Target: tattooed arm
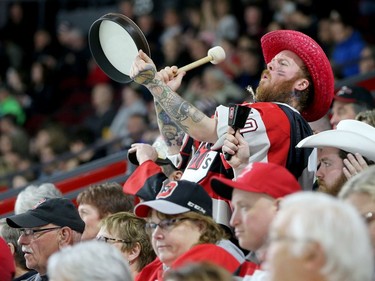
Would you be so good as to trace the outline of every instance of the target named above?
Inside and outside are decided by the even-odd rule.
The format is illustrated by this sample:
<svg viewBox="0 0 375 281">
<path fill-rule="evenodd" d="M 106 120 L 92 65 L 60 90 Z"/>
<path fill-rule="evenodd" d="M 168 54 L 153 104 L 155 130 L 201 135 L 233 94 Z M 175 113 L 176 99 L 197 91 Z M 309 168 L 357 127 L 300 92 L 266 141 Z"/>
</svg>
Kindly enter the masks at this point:
<svg viewBox="0 0 375 281">
<path fill-rule="evenodd" d="M 179 153 L 183 140 L 185 133 L 180 127 L 176 125 L 173 121 L 167 114 L 157 101 L 154 101 L 155 105 L 155 111 L 156 111 L 159 130 L 168 148 L 168 155 L 174 155 Z"/>
<path fill-rule="evenodd" d="M 211 119 L 177 94 L 174 90 L 180 86 L 184 73 L 180 73 L 176 77 L 177 67 L 169 67 L 157 72 L 154 64 L 150 58 L 143 52 L 139 50 L 139 54 L 133 64 L 130 74 L 134 81 L 147 87 L 153 96 L 155 100 L 165 112 L 166 114 L 158 116 L 158 120 L 162 120 L 160 131 L 164 137 L 168 130 L 173 135 L 169 135 L 165 140 L 176 141 L 181 141 L 182 132 L 176 131 L 172 131 L 178 127 L 196 140 L 215 143 L 218 137 L 216 131 L 217 119 Z M 166 118 L 167 114 L 173 121 L 173 126 Z"/>
</svg>

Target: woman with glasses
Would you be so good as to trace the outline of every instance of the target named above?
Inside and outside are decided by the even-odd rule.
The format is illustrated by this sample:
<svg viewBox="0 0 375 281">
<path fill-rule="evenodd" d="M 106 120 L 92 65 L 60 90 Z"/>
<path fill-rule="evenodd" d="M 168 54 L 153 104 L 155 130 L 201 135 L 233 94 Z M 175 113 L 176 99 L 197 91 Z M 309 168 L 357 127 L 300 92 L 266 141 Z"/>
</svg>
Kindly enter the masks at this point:
<svg viewBox="0 0 375 281">
<path fill-rule="evenodd" d="M 148 235 L 145 228 L 146 221 L 144 219 L 136 217 L 134 214 L 126 212 L 118 212 L 103 219 L 100 224 L 101 227 L 97 236 L 97 240 L 106 242 L 113 245 L 120 250 L 123 256 L 129 265 L 130 270 L 134 278 L 144 267 L 155 259 L 155 255 Z"/>
<path fill-rule="evenodd" d="M 143 202 L 137 205 L 134 212 L 139 217 L 146 218 L 147 222 L 145 226 L 151 237 L 152 245 L 157 257 L 155 261 L 144 268 L 137 277 L 136 280 L 148 281 L 155 280 L 161 281 L 165 272 L 170 268 L 177 268 L 192 262 L 209 261 L 233 273 L 240 265 L 233 255 L 223 248 L 216 245 L 219 241 L 226 238 L 225 232 L 212 218 L 212 199 L 199 184 L 183 180 L 178 181 L 172 181 L 162 187 L 155 200 Z"/>
</svg>

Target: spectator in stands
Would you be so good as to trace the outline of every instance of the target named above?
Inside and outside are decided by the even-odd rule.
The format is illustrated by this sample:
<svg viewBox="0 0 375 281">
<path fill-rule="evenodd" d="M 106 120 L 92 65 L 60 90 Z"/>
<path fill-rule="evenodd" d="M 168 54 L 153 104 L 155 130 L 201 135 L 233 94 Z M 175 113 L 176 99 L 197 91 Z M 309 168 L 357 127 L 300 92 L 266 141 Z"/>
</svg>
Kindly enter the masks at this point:
<svg viewBox="0 0 375 281">
<path fill-rule="evenodd" d="M 109 128 L 116 114 L 116 110 L 113 104 L 114 92 L 113 87 L 109 84 L 98 84 L 91 90 L 91 97 L 92 113 L 86 117 L 83 124 L 95 134 L 96 139 L 107 139 L 109 136 Z"/>
<path fill-rule="evenodd" d="M 15 115 L 11 114 L 6 114 L 0 117 L 0 129 L 1 135 L 5 135 L 9 136 L 11 144 L 11 150 L 19 153 L 23 157 L 27 157 L 29 154 L 29 144 L 30 138 L 28 134 L 23 127 L 18 124 Z M 3 152 L 2 148 L 0 149 Z"/>
<path fill-rule="evenodd" d="M 23 190 L 18 193 L 14 209 L 15 214 L 19 214 L 24 213 L 29 210 L 33 208 L 38 202 L 44 198 L 58 198 L 62 197 L 62 193 L 54 184 L 50 183 L 44 183 L 38 186 L 32 185 L 28 186 Z"/>
<path fill-rule="evenodd" d="M 234 256 L 221 247 L 214 245 L 225 237 L 224 231 L 212 220 L 212 201 L 210 197 L 200 185 L 192 182 L 180 180 L 181 181 L 171 181 L 163 187 L 156 197 L 156 199 L 140 203 L 136 206 L 134 211 L 137 216 L 146 218 L 147 222 L 146 227 L 150 233 L 153 247 L 158 258 L 143 269 L 137 277 L 138 280 L 151 280 L 160 279 L 168 268 L 176 268 L 195 261 L 209 261 L 232 272 L 236 270 L 240 264 Z"/>
<path fill-rule="evenodd" d="M 364 218 L 367 225 L 371 240 L 374 255 L 375 253 L 375 226 L 374 222 L 375 216 L 375 166 L 372 166 L 367 169 L 361 172 L 357 175 L 348 180 L 344 185 L 338 195 L 339 198 L 345 200 L 356 208 L 360 215 Z"/>
<path fill-rule="evenodd" d="M 318 169 L 316 175 L 318 183 L 318 191 L 324 192 L 336 196 L 347 179 L 367 168 L 368 165 L 374 164 L 375 158 L 375 153 L 372 147 L 375 147 L 375 128 L 363 122 L 355 120 L 343 120 L 338 124 L 337 129 L 324 131 L 304 139 L 296 145 L 298 148 L 302 147 L 317 148 L 318 162 Z"/>
<path fill-rule="evenodd" d="M 375 108 L 375 104 L 374 100 L 370 91 L 363 87 L 352 85 L 354 86 L 345 86 L 341 87 L 334 97 L 334 100 L 332 106 L 332 115 L 330 121 L 333 128 L 335 129 L 337 125 L 341 120 L 350 119 L 355 119 L 356 115 L 360 112 L 367 110 L 371 110 Z"/>
<path fill-rule="evenodd" d="M 280 165 L 269 163 L 256 162 L 248 165 L 238 177 L 234 180 L 215 177 L 211 179 L 211 185 L 214 191 L 222 197 L 231 200 L 233 211 L 230 221 L 231 226 L 234 227 L 234 232 L 241 248 L 251 251 L 247 257 L 247 262 L 244 263 L 239 273 L 240 276 L 247 275 L 263 275 L 265 272 L 258 270 L 263 261 L 262 257 L 256 255 L 259 250 L 265 246 L 270 225 L 276 213 L 278 202 L 281 198 L 295 192 L 301 191 L 300 185 L 290 172 Z"/>
<path fill-rule="evenodd" d="M 119 212 L 108 216 L 103 219 L 100 224 L 100 229 L 96 237 L 96 239 L 113 245 L 120 250 L 124 258 L 128 265 L 134 279 L 140 271 L 148 264 L 154 260 L 156 256 L 151 244 L 150 238 L 145 228 L 146 224 L 145 220 L 137 217 L 133 214 L 128 212 Z"/>
<path fill-rule="evenodd" d="M 355 75 L 359 74 L 359 66 L 360 56 L 361 52 L 365 46 L 365 43 L 359 31 L 348 21 L 349 15 L 347 16 L 340 15 L 337 11 L 333 11 L 330 16 L 330 24 L 332 37 L 334 41 L 331 57 L 330 57 L 332 62 L 335 75 L 338 78 L 346 78 Z"/>
<path fill-rule="evenodd" d="M 193 263 L 177 269 L 167 271 L 164 277 L 163 281 L 233 281 L 235 280 L 230 272 L 222 268 L 208 262 L 202 262 L 200 263 Z"/>
<path fill-rule="evenodd" d="M 355 120 L 357 120 L 363 122 L 372 126 L 375 127 L 375 109 L 373 109 L 371 110 L 361 111 L 360 114 L 359 112 L 355 118 Z"/>
<path fill-rule="evenodd" d="M 367 44 L 363 49 L 360 56 L 360 60 L 359 64 L 360 74 L 370 73 L 371 72 L 375 71 L 375 45 L 373 45 Z"/>
<path fill-rule="evenodd" d="M 269 237 L 269 246 L 267 251 L 266 266 L 270 281 L 283 280 L 293 281 L 298 280 L 340 281 L 344 280 L 359 281 L 371 281 L 374 271 L 374 259 L 370 241 L 363 219 L 353 207 L 346 203 L 325 194 L 309 192 L 302 192 L 286 197 L 281 203 L 280 208 L 271 226 Z"/>
<path fill-rule="evenodd" d="M 50 122 L 40 127 L 33 138 L 31 138 L 30 147 L 30 153 L 35 160 L 40 161 L 42 152 L 43 149 L 47 147 L 51 147 L 53 152 L 59 155 L 68 150 L 68 137 L 65 129 L 62 125 L 55 122 Z"/>
<path fill-rule="evenodd" d="M 0 262 L 1 260 L 0 267 L 0 280 L 5 281 L 12 281 L 15 273 L 15 268 L 14 261 L 12 255 L 12 254 L 6 243 L 4 239 L 0 237 Z"/>
<path fill-rule="evenodd" d="M 63 198 L 54 198 L 50 199 L 42 199 L 34 208 L 29 210 L 24 213 L 9 217 L 5 220 L 9 226 L 20 229 L 21 235 L 18 241 L 22 248 L 22 251 L 25 253 L 26 265 L 29 269 L 37 270 L 37 274 L 27 280 L 33 281 L 40 280 L 48 280 L 47 271 L 47 266 L 48 258 L 54 253 L 65 247 L 72 245 L 79 242 L 85 227 L 85 223 L 81 219 L 77 210 L 73 203 L 69 199 Z"/>
<path fill-rule="evenodd" d="M 104 148 L 99 145 L 95 145 L 99 143 L 95 141 L 95 137 L 94 133 L 90 130 L 84 127 L 77 126 L 73 131 L 73 133 L 69 140 L 69 150 L 74 156 L 67 161 L 66 166 L 67 170 L 71 170 L 81 165 L 95 160 L 105 156 L 106 152 Z"/>
<path fill-rule="evenodd" d="M 140 87 L 135 84 L 125 84 L 121 90 L 121 104 L 113 120 L 110 125 L 109 129 L 111 138 L 119 138 L 128 136 L 127 124 L 130 117 L 134 114 L 140 114 L 145 115 L 147 114 L 147 110 L 145 102 L 142 97 L 143 93 L 141 91 Z"/>
<path fill-rule="evenodd" d="M 127 135 L 123 138 L 122 143 L 122 148 L 125 149 L 129 148 L 132 143 L 148 143 L 148 142 L 152 143 L 154 141 L 152 140 L 146 139 L 145 136 L 147 133 L 149 129 L 149 124 L 148 117 L 145 115 L 139 113 L 135 113 L 131 115 L 130 115 L 127 121 L 126 128 L 127 126 Z"/>
<path fill-rule="evenodd" d="M 15 116 L 16 118 L 17 123 L 20 125 L 24 124 L 25 120 L 26 117 L 21 105 L 11 92 L 9 88 L 8 87 L 4 85 L 0 85 L 0 115 L 3 116 L 7 114 L 11 114 Z"/>
<path fill-rule="evenodd" d="M 48 67 L 45 62 L 39 61 L 38 60 L 33 62 L 30 71 L 30 85 L 27 94 L 31 98 L 30 103 L 27 107 L 30 118 L 34 114 L 52 114 L 60 106 L 63 99 L 58 90 L 55 70 Z"/>
<path fill-rule="evenodd" d="M 112 281 L 133 281 L 129 268 L 119 251 L 114 246 L 96 241 L 87 241 L 62 250 L 52 255 L 48 262 L 48 275 L 52 281 L 66 281 L 64 280 L 75 281 L 89 280 L 92 281 L 101 281 L 105 280 Z"/>
<path fill-rule="evenodd" d="M 86 240 L 95 239 L 100 229 L 100 220 L 112 214 L 123 211 L 128 212 L 132 211 L 134 205 L 132 196 L 123 193 L 121 185 L 115 182 L 106 182 L 104 183 L 91 185 L 87 188 L 79 193 L 77 197 L 78 210 L 80 215 L 86 226 L 85 230 L 82 236 L 82 240 Z"/>
<path fill-rule="evenodd" d="M 33 270 L 31 270 L 26 267 L 26 261 L 21 247 L 18 243 L 18 240 L 21 235 L 20 229 L 10 227 L 6 223 L 5 218 L 4 221 L 1 221 L 0 230 L 0 235 L 6 242 L 12 254 L 14 260 L 15 266 L 15 272 L 14 276 L 13 281 L 20 281 L 25 280 L 33 275 L 37 273 Z M 0 280 L 4 280 L 2 277 Z"/>
</svg>

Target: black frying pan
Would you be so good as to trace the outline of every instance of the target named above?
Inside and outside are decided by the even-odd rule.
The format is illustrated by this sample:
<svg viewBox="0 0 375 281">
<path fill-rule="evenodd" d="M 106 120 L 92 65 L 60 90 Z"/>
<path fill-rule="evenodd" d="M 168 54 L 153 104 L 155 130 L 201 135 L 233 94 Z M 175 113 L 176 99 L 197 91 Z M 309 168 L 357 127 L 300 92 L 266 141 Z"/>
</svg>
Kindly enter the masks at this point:
<svg viewBox="0 0 375 281">
<path fill-rule="evenodd" d="M 149 46 L 145 37 L 140 28 L 129 18 L 121 14 L 113 13 L 104 15 L 92 24 L 89 31 L 89 47 L 94 58 L 99 67 L 113 80 L 122 83 L 127 83 L 133 80 L 129 76 L 131 67 L 140 49 L 142 49 L 150 58 L 151 56 Z"/>
</svg>

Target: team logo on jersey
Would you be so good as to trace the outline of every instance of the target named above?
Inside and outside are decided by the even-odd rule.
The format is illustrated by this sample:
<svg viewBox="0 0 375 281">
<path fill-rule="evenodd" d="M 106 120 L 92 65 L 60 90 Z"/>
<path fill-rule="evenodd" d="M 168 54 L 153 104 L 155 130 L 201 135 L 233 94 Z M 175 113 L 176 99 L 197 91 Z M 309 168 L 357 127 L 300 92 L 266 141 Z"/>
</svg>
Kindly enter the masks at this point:
<svg viewBox="0 0 375 281">
<path fill-rule="evenodd" d="M 166 198 L 172 195 L 172 194 L 178 185 L 178 182 L 174 181 L 172 181 L 163 186 L 162 188 L 158 194 L 157 193 L 156 199 L 159 199 Z"/>
<path fill-rule="evenodd" d="M 209 157 L 211 152 L 206 146 L 202 145 L 198 148 L 198 149 L 193 156 L 193 157 L 189 163 L 187 169 L 191 169 L 196 170 L 200 169 L 201 167 L 206 168 L 209 166 L 213 159 Z"/>
</svg>

